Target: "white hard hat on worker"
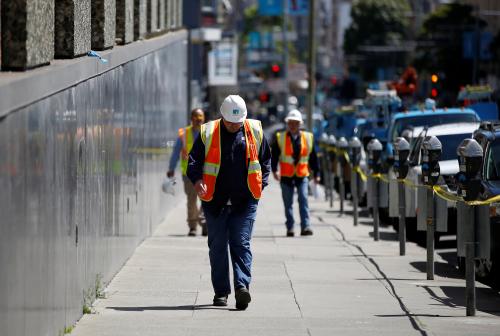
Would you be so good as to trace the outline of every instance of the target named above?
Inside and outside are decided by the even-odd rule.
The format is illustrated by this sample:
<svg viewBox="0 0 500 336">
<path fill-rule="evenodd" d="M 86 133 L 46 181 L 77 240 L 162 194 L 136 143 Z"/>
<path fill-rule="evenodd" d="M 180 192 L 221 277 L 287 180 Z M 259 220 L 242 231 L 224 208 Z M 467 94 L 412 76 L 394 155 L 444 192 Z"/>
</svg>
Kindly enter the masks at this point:
<svg viewBox="0 0 500 336">
<path fill-rule="evenodd" d="M 247 110 L 245 102 L 239 95 L 230 95 L 226 97 L 221 105 L 220 110 L 223 119 L 229 122 L 234 123 L 242 123 L 246 119 L 247 115 Z"/>
<path fill-rule="evenodd" d="M 292 109 L 288 114 L 285 119 L 285 122 L 292 121 L 298 121 L 301 125 L 303 122 L 302 115 L 300 111 L 296 109 Z"/>
</svg>

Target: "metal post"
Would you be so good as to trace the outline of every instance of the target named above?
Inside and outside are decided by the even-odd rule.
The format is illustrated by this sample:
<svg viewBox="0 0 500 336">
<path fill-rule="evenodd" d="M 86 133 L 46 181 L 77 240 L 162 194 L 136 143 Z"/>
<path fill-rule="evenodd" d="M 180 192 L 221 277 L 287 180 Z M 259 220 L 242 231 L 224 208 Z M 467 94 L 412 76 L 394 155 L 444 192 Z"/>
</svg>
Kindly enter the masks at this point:
<svg viewBox="0 0 500 336">
<path fill-rule="evenodd" d="M 329 157 L 328 164 L 328 173 L 329 187 L 330 207 L 331 208 L 333 208 L 334 194 L 334 176 L 332 167 L 333 167 L 330 155 Z"/>
<path fill-rule="evenodd" d="M 342 159 L 338 159 L 339 185 L 339 190 L 340 196 L 339 194 L 340 204 L 340 214 L 343 215 L 344 211 L 345 188 L 344 181 L 344 172 Z"/>
<path fill-rule="evenodd" d="M 351 179 L 354 179 L 352 183 L 351 184 L 352 188 L 351 192 L 352 196 L 353 208 L 353 222 L 354 226 L 358 226 L 358 174 L 353 168 L 352 170 Z"/>
<path fill-rule="evenodd" d="M 321 167 L 323 174 L 323 181 L 325 193 L 325 201 L 328 201 L 329 195 L 328 196 L 329 181 L 329 177 L 327 174 L 327 159 L 328 153 L 324 151 L 322 152 L 321 161 Z"/>
<path fill-rule="evenodd" d="M 312 131 L 312 117 L 315 101 L 315 79 L 316 65 L 315 61 L 316 56 L 315 35 L 316 18 L 315 5 L 315 0 L 310 0 L 309 3 L 309 51 L 309 85 L 308 87 L 309 95 L 307 113 L 307 126 L 310 131 Z"/>
<path fill-rule="evenodd" d="M 285 115 L 287 114 L 289 109 L 288 104 L 289 91 L 288 74 L 288 62 L 289 56 L 287 35 L 288 29 L 288 4 L 289 0 L 283 0 L 283 18 L 282 23 L 283 21 L 282 27 L 283 49 L 283 70 L 284 92 L 284 111 Z M 311 130 L 311 128 L 308 129 Z"/>
<path fill-rule="evenodd" d="M 378 178 L 372 177 L 373 187 L 373 197 L 372 208 L 374 227 L 374 240 L 377 241 L 379 240 L 379 211 L 378 204 L 379 206 L 378 191 Z"/>
<path fill-rule="evenodd" d="M 466 264 L 466 316 L 476 316 L 476 307 L 475 284 L 475 243 L 473 242 L 465 242 Z"/>
<path fill-rule="evenodd" d="M 402 181 L 398 181 L 398 192 L 399 214 L 399 237 L 400 255 L 404 257 L 406 250 L 406 227 L 405 218 L 406 214 L 405 209 L 405 193 L 404 184 Z"/>
<path fill-rule="evenodd" d="M 427 263 L 426 267 L 427 271 L 427 280 L 434 280 L 434 235 L 435 231 L 434 214 L 434 192 L 432 188 L 427 189 L 427 228 L 426 226 L 427 232 L 427 244 L 426 248 L 427 252 Z"/>
<path fill-rule="evenodd" d="M 187 55 L 187 111 L 186 115 L 188 120 L 188 125 L 190 122 L 191 117 L 190 113 L 192 108 L 192 86 L 191 88 L 192 71 L 192 30 L 188 28 Z"/>
</svg>

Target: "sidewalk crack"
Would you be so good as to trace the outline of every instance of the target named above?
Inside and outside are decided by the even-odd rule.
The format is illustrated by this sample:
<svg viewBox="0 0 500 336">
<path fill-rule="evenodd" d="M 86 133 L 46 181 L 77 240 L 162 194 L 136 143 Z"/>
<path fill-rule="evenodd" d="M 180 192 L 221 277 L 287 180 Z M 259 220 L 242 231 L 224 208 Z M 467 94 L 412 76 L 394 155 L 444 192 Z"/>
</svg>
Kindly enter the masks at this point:
<svg viewBox="0 0 500 336">
<path fill-rule="evenodd" d="M 423 336 L 427 336 L 430 334 L 425 329 L 422 322 L 413 314 L 410 311 L 403 301 L 401 296 L 399 296 L 393 283 L 382 270 L 380 266 L 373 258 L 368 256 L 365 252 L 362 247 L 358 245 L 353 243 L 346 238 L 344 233 L 339 227 L 332 223 L 331 229 L 335 229 L 339 233 L 341 237 L 341 241 L 345 242 L 348 245 L 358 250 L 362 254 L 364 258 L 374 266 L 376 270 L 383 279 L 386 284 L 383 285 L 392 297 L 395 298 L 404 314 L 407 316 L 413 328 L 417 331 Z M 373 275 L 375 279 L 380 278 L 370 270 L 367 267 L 357 256 L 356 258 L 358 262 L 359 262 Z M 383 280 L 378 280 L 381 282 Z M 323 220 L 321 217 L 321 221 Z"/>
<path fill-rule="evenodd" d="M 301 318 L 303 318 L 304 317 L 299 303 L 297 297 L 292 281 L 287 268 L 286 262 L 283 262 L 285 273 L 288 279 L 290 286 L 294 296 L 294 300 L 299 311 Z"/>
<path fill-rule="evenodd" d="M 293 293 L 295 303 L 299 311 L 301 318 L 304 319 L 304 316 L 300 305 L 297 298 L 296 292 L 293 286 L 293 283 L 288 271 L 286 263 L 287 262 L 283 262 L 284 269 L 290 285 L 290 287 Z M 310 328 L 306 327 L 307 334 L 310 336 L 311 336 Z"/>
</svg>

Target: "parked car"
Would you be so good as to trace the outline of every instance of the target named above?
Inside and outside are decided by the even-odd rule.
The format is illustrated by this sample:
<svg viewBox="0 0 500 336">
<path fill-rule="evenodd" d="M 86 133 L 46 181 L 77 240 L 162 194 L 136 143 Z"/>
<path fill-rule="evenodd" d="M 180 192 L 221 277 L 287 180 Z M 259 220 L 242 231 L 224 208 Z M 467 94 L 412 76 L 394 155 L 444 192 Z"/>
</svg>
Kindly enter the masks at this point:
<svg viewBox="0 0 500 336">
<path fill-rule="evenodd" d="M 456 192 L 455 174 L 457 174 L 459 170 L 456 151 L 463 139 L 470 138 L 474 132 L 479 126 L 479 122 L 470 122 L 466 123 L 454 123 L 446 124 L 430 127 L 421 127 L 413 129 L 413 136 L 411 140 L 411 148 L 409 158 L 409 162 L 410 168 L 406 179 L 408 182 L 405 186 L 405 194 L 406 200 L 405 207 L 409 234 L 415 233 L 417 225 L 416 219 L 420 209 L 425 205 L 419 204 L 418 192 L 425 192 L 424 188 L 415 186 L 422 184 L 422 172 L 421 168 L 422 158 L 422 145 L 425 137 L 434 135 L 439 139 L 442 145 L 442 151 L 439 163 L 440 167 L 440 177 L 437 183 L 452 192 Z M 456 232 L 456 209 L 454 203 L 438 200 L 444 203 L 448 210 L 443 220 L 447 221 L 447 233 L 451 234 Z M 390 214 L 394 215 L 394 202 L 396 209 L 396 217 L 398 203 L 391 200 L 397 200 L 397 186 L 392 184 L 390 190 L 391 208 Z M 425 216 L 421 220 L 425 220 Z"/>
<path fill-rule="evenodd" d="M 382 166 L 383 177 L 379 185 L 379 212 L 382 221 L 390 222 L 389 209 L 389 183 L 387 180 L 395 179 L 394 175 L 390 173 L 393 162 L 393 143 L 397 137 L 401 136 L 403 130 L 419 127 L 429 127 L 453 123 L 478 123 L 480 119 L 476 112 L 470 109 L 452 108 L 448 109 L 433 109 L 405 112 L 393 114 L 389 125 L 386 131 L 386 136 L 379 139 L 385 147 L 382 156 L 383 168 Z"/>
<path fill-rule="evenodd" d="M 483 148 L 484 153 L 481 171 L 481 190 L 480 199 L 488 199 L 500 195 L 500 123 L 488 122 L 483 122 L 479 128 L 474 134 L 474 138 Z M 490 205 L 490 259 L 481 259 L 477 261 L 477 268 L 481 276 L 490 276 L 497 286 L 500 286 L 500 203 L 494 203 Z"/>
</svg>

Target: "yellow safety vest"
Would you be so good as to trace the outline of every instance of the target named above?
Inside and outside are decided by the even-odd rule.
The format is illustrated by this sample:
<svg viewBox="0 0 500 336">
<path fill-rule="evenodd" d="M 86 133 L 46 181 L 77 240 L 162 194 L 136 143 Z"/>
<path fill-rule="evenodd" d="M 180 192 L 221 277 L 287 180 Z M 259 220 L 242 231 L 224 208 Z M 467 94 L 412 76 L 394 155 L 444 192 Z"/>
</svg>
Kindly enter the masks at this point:
<svg viewBox="0 0 500 336">
<path fill-rule="evenodd" d="M 278 143 L 280 150 L 280 175 L 286 177 L 291 177 L 295 176 L 300 177 L 308 177 L 310 173 L 308 162 L 310 154 L 313 148 L 313 134 L 305 131 L 300 131 L 301 143 L 301 151 L 299 161 L 296 165 L 294 164 L 293 153 L 293 147 L 290 136 L 287 135 L 287 132 L 279 132 L 276 134 Z"/>
<path fill-rule="evenodd" d="M 221 149 L 220 128 L 221 118 L 207 123 L 201 126 L 200 135 L 202 140 L 205 145 L 205 158 L 203 170 L 203 180 L 207 187 L 207 192 L 201 199 L 208 202 L 212 200 L 215 190 L 217 176 L 220 170 L 221 160 Z M 260 199 L 262 191 L 262 173 L 259 161 L 259 154 L 263 137 L 263 132 L 261 124 L 259 120 L 246 119 L 244 122 L 244 129 L 246 144 L 246 154 L 249 162 L 248 167 L 247 181 L 248 187 L 252 195 L 256 199 Z"/>
<path fill-rule="evenodd" d="M 185 128 L 180 128 L 178 132 L 178 133 L 183 145 L 181 152 L 181 170 L 183 175 L 185 176 L 187 171 L 188 161 L 189 152 L 190 152 L 193 146 L 194 141 L 193 137 L 193 133 L 192 126 L 188 126 Z"/>
</svg>

